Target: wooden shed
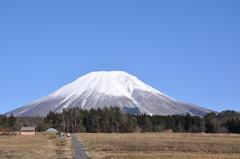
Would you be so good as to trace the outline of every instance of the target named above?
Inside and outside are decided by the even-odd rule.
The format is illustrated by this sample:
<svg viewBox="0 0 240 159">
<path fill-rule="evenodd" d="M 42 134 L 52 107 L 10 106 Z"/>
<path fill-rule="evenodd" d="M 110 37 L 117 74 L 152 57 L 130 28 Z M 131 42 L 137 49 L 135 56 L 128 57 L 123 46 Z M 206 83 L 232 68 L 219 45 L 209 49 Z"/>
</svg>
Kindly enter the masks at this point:
<svg viewBox="0 0 240 159">
<path fill-rule="evenodd" d="M 34 127 L 22 127 L 21 130 L 21 135 L 35 135 L 36 134 L 35 131 L 36 128 Z"/>
</svg>

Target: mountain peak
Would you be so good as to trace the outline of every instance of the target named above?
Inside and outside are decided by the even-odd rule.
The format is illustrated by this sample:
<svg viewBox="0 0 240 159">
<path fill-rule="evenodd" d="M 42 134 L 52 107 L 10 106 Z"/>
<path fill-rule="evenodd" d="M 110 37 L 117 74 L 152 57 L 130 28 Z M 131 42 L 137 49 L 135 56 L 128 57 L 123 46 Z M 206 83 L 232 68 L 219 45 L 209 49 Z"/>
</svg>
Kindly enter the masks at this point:
<svg viewBox="0 0 240 159">
<path fill-rule="evenodd" d="M 63 95 L 64 96 L 67 94 L 71 93 L 77 96 L 82 94 L 83 92 L 87 91 L 103 93 L 108 95 L 117 96 L 125 96 L 129 98 L 131 98 L 131 96 L 132 92 L 136 89 L 144 90 L 145 91 L 156 92 L 160 93 L 142 82 L 135 77 L 123 71 L 101 71 L 97 72 L 92 72 L 85 75 L 79 78 L 73 82 L 61 88 L 53 94 Z"/>
<path fill-rule="evenodd" d="M 61 112 L 65 108 L 79 107 L 83 109 L 102 108 L 112 106 L 117 106 L 124 110 L 133 110 L 133 109 L 137 112 L 145 113 L 151 115 L 163 115 L 184 114 L 188 113 L 194 115 L 199 115 L 201 116 L 211 111 L 207 109 L 196 106 L 196 105 L 180 102 L 162 93 L 141 81 L 136 77 L 129 74 L 123 71 L 100 71 L 98 72 L 92 72 L 85 75 L 81 77 L 69 84 L 62 87 L 56 91 L 47 96 L 33 102 L 25 106 L 19 108 L 8 113 L 8 114 L 12 113 L 16 116 L 46 116 L 50 110 L 54 112 Z"/>
</svg>

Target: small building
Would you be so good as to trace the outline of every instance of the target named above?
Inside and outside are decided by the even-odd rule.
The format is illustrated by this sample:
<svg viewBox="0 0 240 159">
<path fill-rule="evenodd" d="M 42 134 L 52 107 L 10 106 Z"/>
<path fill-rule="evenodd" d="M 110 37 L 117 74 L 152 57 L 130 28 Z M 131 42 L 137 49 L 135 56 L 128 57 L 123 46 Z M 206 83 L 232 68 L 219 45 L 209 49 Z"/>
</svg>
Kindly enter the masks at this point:
<svg viewBox="0 0 240 159">
<path fill-rule="evenodd" d="M 21 135 L 35 135 L 36 134 L 35 129 L 37 128 L 33 127 L 22 127 L 21 130 Z"/>
</svg>

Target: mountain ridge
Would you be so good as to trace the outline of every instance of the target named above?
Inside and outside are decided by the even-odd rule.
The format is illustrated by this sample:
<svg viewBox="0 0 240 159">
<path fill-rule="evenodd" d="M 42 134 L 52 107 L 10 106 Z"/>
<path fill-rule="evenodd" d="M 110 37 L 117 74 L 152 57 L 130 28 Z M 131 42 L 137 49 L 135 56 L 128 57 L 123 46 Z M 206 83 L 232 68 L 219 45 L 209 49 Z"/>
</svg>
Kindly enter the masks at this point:
<svg viewBox="0 0 240 159">
<path fill-rule="evenodd" d="M 212 112 L 211 110 L 197 106 L 193 104 L 184 103 L 176 100 L 168 96 L 137 79 L 137 77 L 131 75 L 123 71 L 101 71 L 97 72 L 93 72 L 89 73 L 62 87 L 50 94 L 44 97 L 30 103 L 24 106 L 9 112 L 7 114 L 13 113 L 16 116 L 46 116 L 49 111 L 60 112 L 64 109 L 75 107 L 79 107 L 83 109 L 100 108 L 112 106 L 117 106 L 126 111 L 132 108 L 138 109 L 140 113 L 145 113 L 149 115 L 163 115 L 184 114 L 188 114 L 202 116 L 207 113 Z"/>
</svg>

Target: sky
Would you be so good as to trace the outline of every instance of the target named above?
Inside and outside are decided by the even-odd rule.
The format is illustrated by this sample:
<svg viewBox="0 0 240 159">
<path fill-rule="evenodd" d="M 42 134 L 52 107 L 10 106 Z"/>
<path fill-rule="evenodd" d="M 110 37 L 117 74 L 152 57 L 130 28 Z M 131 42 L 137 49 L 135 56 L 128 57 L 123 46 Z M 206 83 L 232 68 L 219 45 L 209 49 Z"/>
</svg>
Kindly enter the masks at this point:
<svg viewBox="0 0 240 159">
<path fill-rule="evenodd" d="M 100 0 L 83 1 L 75 0 L 68 1 L 62 0 L 43 0 L 39 1 L 25 0 L 0 0 L 0 114 L 4 113 L 22 106 L 47 95 L 61 87 L 90 72 L 97 71 L 111 71 L 116 70 L 125 71 L 165 94 L 177 100 L 198 105 L 215 111 L 232 110 L 240 111 L 240 4 L 240 0 L 180 0 Z"/>
</svg>

